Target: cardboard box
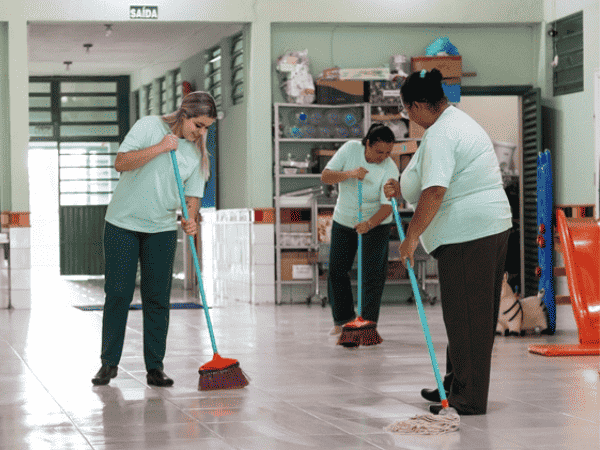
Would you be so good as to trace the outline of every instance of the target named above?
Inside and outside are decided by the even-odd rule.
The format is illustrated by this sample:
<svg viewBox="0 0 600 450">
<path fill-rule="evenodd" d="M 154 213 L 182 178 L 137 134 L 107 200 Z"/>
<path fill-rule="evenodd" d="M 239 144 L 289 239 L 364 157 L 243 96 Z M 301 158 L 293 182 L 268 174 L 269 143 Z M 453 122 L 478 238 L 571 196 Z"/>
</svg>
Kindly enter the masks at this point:
<svg viewBox="0 0 600 450">
<path fill-rule="evenodd" d="M 423 137 L 426 130 L 422 127 L 413 121 L 409 121 L 409 137 L 413 139 L 420 139 Z"/>
<path fill-rule="evenodd" d="M 403 265 L 401 261 L 388 261 L 388 268 L 387 279 L 393 279 L 395 280 L 400 279 L 404 279 L 408 278 L 406 269 Z"/>
<path fill-rule="evenodd" d="M 437 57 L 421 56 L 411 58 L 411 68 L 412 72 L 418 72 L 424 69 L 430 71 L 435 68 L 441 71 L 443 78 L 462 78 L 462 56 L 441 56 Z"/>
<path fill-rule="evenodd" d="M 410 161 L 411 157 L 418 150 L 418 146 L 416 141 L 407 141 L 405 142 L 395 143 L 392 150 L 391 156 L 398 168 L 401 173 L 406 167 Z"/>
<path fill-rule="evenodd" d="M 317 252 L 284 252 L 281 253 L 281 281 L 287 281 L 307 279 L 312 279 L 313 268 L 312 265 L 317 261 Z"/>
<path fill-rule="evenodd" d="M 317 79 L 315 83 L 316 91 L 316 102 L 319 104 L 338 104 L 357 103 L 368 102 L 368 81 L 356 80 L 339 80 Z"/>
<path fill-rule="evenodd" d="M 358 69 L 339 69 L 339 78 L 349 80 L 386 80 L 390 78 L 390 68 L 360 68 Z"/>
</svg>

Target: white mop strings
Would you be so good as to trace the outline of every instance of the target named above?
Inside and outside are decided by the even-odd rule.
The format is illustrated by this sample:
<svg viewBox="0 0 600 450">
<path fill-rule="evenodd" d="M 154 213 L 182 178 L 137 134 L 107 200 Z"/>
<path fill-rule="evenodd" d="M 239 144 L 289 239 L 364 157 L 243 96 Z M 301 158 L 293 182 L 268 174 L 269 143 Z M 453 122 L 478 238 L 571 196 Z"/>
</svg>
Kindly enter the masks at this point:
<svg viewBox="0 0 600 450">
<path fill-rule="evenodd" d="M 426 414 L 426 415 L 415 416 L 407 420 L 397 422 L 386 427 L 385 431 L 393 432 L 401 434 L 438 435 L 451 432 L 458 431 L 460 422 L 460 418 L 457 414 L 441 415 Z"/>
</svg>

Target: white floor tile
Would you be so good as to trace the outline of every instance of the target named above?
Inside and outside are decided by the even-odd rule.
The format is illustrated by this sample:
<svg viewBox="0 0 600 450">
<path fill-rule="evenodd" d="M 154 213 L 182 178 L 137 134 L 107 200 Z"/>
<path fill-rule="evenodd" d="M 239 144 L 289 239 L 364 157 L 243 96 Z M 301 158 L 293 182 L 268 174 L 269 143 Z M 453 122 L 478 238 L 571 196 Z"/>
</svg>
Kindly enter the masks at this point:
<svg viewBox="0 0 600 450">
<path fill-rule="evenodd" d="M 462 417 L 460 431 L 442 436 L 404 436 L 383 431 L 388 424 L 426 412 L 429 404 L 419 396 L 419 389 L 436 385 L 414 304 L 383 304 L 378 329 L 384 340 L 380 346 L 350 350 L 341 347 L 328 335 L 332 322 L 330 307 L 300 304 L 274 306 L 261 298 L 261 305 L 216 300 L 210 312 L 220 355 L 237 359 L 251 383 L 242 390 L 198 391 L 198 367 L 214 357 L 203 310 L 172 310 L 165 368 L 176 384 L 168 389 L 146 385 L 142 335 L 143 319 L 142 311 L 130 311 L 124 348 L 118 376 L 107 386 L 93 387 L 90 380 L 100 366 L 102 312 L 84 312 L 73 306 L 104 304 L 103 280 L 71 281 L 59 277 L 54 270 L 38 267 L 32 270 L 31 310 L 0 310 L 0 418 L 0 447 L 4 450 L 54 448 L 113 450 L 162 449 L 174 450 L 201 449 L 205 450 L 406 449 L 516 450 L 520 449 L 587 450 L 598 449 L 600 420 L 597 394 L 600 383 L 597 357 L 547 358 L 527 353 L 528 342 L 577 343 L 577 329 L 568 329 L 551 336 L 495 339 L 488 415 Z M 439 366 L 444 368 L 446 339 L 440 305 L 425 307 Z M 174 287 L 171 301 L 187 301 L 187 292 Z M 561 322 L 572 320 L 570 309 L 557 309 Z M 272 288 L 260 295 L 274 295 Z M 138 289 L 133 302 L 140 302 Z"/>
</svg>

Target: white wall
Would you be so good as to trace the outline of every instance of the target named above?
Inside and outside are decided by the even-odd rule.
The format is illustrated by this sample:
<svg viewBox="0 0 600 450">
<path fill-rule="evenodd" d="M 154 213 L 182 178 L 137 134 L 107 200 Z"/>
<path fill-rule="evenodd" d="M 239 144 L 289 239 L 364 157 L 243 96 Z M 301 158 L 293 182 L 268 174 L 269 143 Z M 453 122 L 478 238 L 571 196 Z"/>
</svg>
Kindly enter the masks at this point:
<svg viewBox="0 0 600 450">
<path fill-rule="evenodd" d="M 493 141 L 513 143 L 518 146 L 513 156 L 513 166 L 518 167 L 521 148 L 519 140 L 519 97 L 513 96 L 462 96 L 461 101 L 458 107 L 469 115 L 479 123 L 486 131 Z"/>
<path fill-rule="evenodd" d="M 594 75 L 600 68 L 600 2 L 596 0 L 582 0 L 562 1 L 544 0 L 543 23 L 540 32 L 540 42 L 546 42 L 540 48 L 538 75 L 539 85 L 542 89 L 543 105 L 554 110 L 556 118 L 555 129 L 551 131 L 555 142 L 552 151 L 555 198 L 555 204 L 595 204 L 594 188 L 595 157 L 594 140 L 593 102 L 594 92 Z M 552 71 L 549 65 L 552 59 L 552 50 L 551 39 L 546 35 L 550 22 L 583 10 L 584 24 L 584 91 L 553 98 L 552 85 Z M 556 14 L 552 7 L 556 2 Z"/>
</svg>

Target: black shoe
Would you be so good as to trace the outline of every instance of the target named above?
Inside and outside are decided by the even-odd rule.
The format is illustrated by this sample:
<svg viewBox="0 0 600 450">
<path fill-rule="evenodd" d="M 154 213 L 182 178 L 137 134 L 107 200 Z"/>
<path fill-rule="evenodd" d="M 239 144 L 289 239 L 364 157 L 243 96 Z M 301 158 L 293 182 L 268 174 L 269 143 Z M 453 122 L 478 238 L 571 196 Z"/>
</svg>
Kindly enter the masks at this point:
<svg viewBox="0 0 600 450">
<path fill-rule="evenodd" d="M 147 381 L 149 385 L 152 385 L 164 387 L 168 387 L 173 385 L 174 381 L 167 376 L 161 369 L 150 369 L 147 374 Z"/>
<path fill-rule="evenodd" d="M 118 371 L 118 366 L 114 366 L 102 365 L 101 369 L 97 373 L 92 380 L 93 385 L 105 385 L 109 384 L 111 378 L 116 378 Z"/>
<path fill-rule="evenodd" d="M 425 399 L 431 402 L 441 402 L 440 394 L 438 389 L 422 389 L 421 392 L 421 396 Z M 449 394 L 448 390 L 446 391 L 446 398 Z"/>
<path fill-rule="evenodd" d="M 450 405 L 459 415 L 482 415 L 486 413 L 484 412 L 474 412 L 462 410 L 457 408 Z M 436 415 L 439 414 L 443 407 L 441 404 L 433 404 L 435 405 L 430 405 L 429 409 L 431 413 Z"/>
</svg>

